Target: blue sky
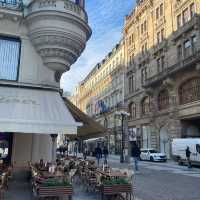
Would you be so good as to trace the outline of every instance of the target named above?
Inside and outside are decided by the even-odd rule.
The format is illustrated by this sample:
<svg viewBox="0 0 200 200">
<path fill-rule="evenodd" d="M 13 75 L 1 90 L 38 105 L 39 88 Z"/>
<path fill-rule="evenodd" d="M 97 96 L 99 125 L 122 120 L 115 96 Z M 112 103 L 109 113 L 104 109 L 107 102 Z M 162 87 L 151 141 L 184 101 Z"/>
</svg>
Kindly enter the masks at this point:
<svg viewBox="0 0 200 200">
<path fill-rule="evenodd" d="M 92 35 L 87 44 L 86 48 L 81 56 L 76 63 L 72 65 L 70 71 L 64 73 L 61 79 L 61 87 L 66 91 L 73 92 L 74 88 L 78 85 L 78 83 L 84 79 L 94 66 L 104 58 L 112 49 L 119 41 L 122 37 L 122 33 L 123 29 L 125 15 L 129 14 L 133 8 L 135 0 L 86 0 L 86 8 L 88 15 L 90 27 L 92 28 Z"/>
</svg>

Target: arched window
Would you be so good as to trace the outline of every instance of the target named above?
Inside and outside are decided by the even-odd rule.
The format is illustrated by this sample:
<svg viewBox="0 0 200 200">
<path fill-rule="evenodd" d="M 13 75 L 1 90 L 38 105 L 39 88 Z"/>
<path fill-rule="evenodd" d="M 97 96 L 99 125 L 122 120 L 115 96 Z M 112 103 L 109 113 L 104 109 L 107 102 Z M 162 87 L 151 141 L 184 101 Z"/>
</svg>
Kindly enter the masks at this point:
<svg viewBox="0 0 200 200">
<path fill-rule="evenodd" d="M 136 104 L 133 102 L 129 104 L 129 108 L 130 118 L 136 118 Z"/>
<path fill-rule="evenodd" d="M 183 83 L 179 89 L 179 96 L 180 104 L 184 104 L 199 100 L 200 100 L 200 78 L 192 78 L 194 79 L 190 79 L 184 83 Z"/>
<path fill-rule="evenodd" d="M 165 90 L 167 89 L 163 90 L 159 93 L 158 98 L 158 109 L 161 110 L 167 109 L 169 106 L 169 94 L 167 90 Z"/>
<path fill-rule="evenodd" d="M 142 109 L 142 115 L 145 115 L 149 113 L 150 111 L 150 99 L 148 95 L 147 97 L 145 97 L 142 101 L 141 105 Z"/>
</svg>

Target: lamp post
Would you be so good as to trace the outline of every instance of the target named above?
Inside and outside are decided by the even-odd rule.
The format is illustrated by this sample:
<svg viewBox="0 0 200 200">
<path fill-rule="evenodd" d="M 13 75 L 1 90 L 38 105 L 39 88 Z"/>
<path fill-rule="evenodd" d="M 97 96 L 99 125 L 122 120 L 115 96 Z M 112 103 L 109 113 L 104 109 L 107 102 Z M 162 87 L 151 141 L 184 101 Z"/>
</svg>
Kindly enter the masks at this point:
<svg viewBox="0 0 200 200">
<path fill-rule="evenodd" d="M 130 116 L 130 113 L 128 113 L 124 111 L 116 111 L 115 114 L 116 115 L 121 117 L 121 132 L 122 130 L 121 134 L 122 138 L 121 143 L 121 147 L 120 162 L 123 163 L 124 163 L 125 160 L 124 155 L 125 151 L 124 153 L 125 149 L 125 142 L 126 136 L 124 130 L 124 121 L 126 117 Z"/>
</svg>

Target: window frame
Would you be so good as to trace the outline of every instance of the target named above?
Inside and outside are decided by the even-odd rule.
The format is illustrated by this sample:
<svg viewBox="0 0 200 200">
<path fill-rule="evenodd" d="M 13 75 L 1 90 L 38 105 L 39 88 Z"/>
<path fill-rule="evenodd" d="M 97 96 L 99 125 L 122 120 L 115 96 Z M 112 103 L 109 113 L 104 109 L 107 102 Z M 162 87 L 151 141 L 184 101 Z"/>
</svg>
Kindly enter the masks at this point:
<svg viewBox="0 0 200 200">
<path fill-rule="evenodd" d="M 168 109 L 170 105 L 169 98 L 169 93 L 167 89 L 163 89 L 165 90 L 161 90 L 158 95 L 158 101 L 157 99 L 158 103 L 158 110 L 160 111 Z"/>
<path fill-rule="evenodd" d="M 151 97 L 147 96 L 143 98 L 141 104 L 141 112 L 142 116 L 147 115 L 149 112 L 150 114 L 150 98 Z"/>
<path fill-rule="evenodd" d="M 193 3 L 195 2 L 191 3 L 189 8 L 190 10 L 190 19 L 192 19 L 195 15 L 195 3 Z"/>
<path fill-rule="evenodd" d="M 182 17 L 182 21 L 183 25 L 186 24 L 189 20 L 189 12 L 188 8 L 187 8 L 183 10 Z M 185 14 L 186 14 L 186 15 L 185 16 Z"/>
<path fill-rule="evenodd" d="M 186 82 L 183 82 L 179 88 L 178 92 L 179 98 L 179 104 L 182 105 L 190 103 L 197 101 L 199 101 L 200 99 L 200 77 L 194 77 L 190 79 L 185 81 Z"/>
<path fill-rule="evenodd" d="M 1 81 L 17 82 L 19 81 L 19 73 L 20 69 L 21 57 L 22 41 L 21 40 L 19 37 L 12 37 L 0 35 L 0 40 L 4 40 L 9 41 L 18 42 L 19 44 L 19 50 L 18 48 L 19 52 L 17 64 L 17 71 L 16 78 L 15 80 L 7 79 L 0 78 Z"/>
</svg>

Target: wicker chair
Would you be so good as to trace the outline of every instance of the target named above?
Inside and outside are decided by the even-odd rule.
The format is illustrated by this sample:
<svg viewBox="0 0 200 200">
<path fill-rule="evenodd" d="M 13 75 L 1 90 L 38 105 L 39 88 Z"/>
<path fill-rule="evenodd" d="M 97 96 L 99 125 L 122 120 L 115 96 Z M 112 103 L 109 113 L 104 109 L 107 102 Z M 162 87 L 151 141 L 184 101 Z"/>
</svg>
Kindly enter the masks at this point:
<svg viewBox="0 0 200 200">
<path fill-rule="evenodd" d="M 5 192 L 7 189 L 8 191 L 8 172 L 4 173 L 3 173 L 1 177 L 0 193 L 0 200 L 4 200 Z"/>
</svg>

